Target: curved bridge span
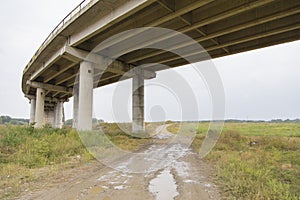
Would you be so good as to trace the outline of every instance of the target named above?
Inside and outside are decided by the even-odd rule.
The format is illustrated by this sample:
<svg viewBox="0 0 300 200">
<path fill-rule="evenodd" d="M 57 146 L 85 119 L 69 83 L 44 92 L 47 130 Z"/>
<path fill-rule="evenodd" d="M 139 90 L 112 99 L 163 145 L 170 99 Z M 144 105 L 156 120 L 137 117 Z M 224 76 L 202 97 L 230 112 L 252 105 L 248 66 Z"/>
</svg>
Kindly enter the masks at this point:
<svg viewBox="0 0 300 200">
<path fill-rule="evenodd" d="M 94 50 L 97 45 L 115 35 L 131 29 L 146 27 L 160 27 L 180 32 L 192 38 L 204 48 L 212 58 L 216 58 L 300 39 L 300 1 L 290 0 L 85 0 L 68 15 L 50 34 L 39 48 L 23 71 L 22 90 L 31 103 L 31 111 L 30 120 L 35 123 L 35 127 L 41 127 L 46 123 L 50 123 L 57 128 L 62 126 L 63 103 L 67 101 L 70 97 L 74 96 L 73 127 L 82 130 L 89 130 L 92 126 L 92 92 L 94 87 L 99 87 L 119 81 L 121 77 L 133 78 L 133 132 L 139 132 L 144 130 L 144 88 L 139 86 L 146 79 L 155 78 L 155 72 L 170 67 L 181 66 L 189 62 L 173 53 L 156 49 L 147 48 L 147 44 L 139 44 L 138 50 L 128 52 L 121 50 L 115 53 L 116 57 L 109 58 L 106 52 L 120 43 L 128 41 L 136 36 L 130 35 L 106 42 L 100 49 Z M 92 53 L 96 59 L 105 59 L 113 61 L 107 69 L 92 70 L 90 63 L 84 58 Z M 167 41 L 173 37 L 172 35 L 163 35 L 150 42 L 153 44 Z M 190 58 L 195 62 L 202 61 L 194 51 L 186 51 L 185 56 Z M 190 43 L 178 43 L 170 48 L 174 49 L 188 49 Z M 149 63 L 157 63 L 162 65 L 145 65 Z M 79 71 L 79 81 L 75 80 Z"/>
</svg>

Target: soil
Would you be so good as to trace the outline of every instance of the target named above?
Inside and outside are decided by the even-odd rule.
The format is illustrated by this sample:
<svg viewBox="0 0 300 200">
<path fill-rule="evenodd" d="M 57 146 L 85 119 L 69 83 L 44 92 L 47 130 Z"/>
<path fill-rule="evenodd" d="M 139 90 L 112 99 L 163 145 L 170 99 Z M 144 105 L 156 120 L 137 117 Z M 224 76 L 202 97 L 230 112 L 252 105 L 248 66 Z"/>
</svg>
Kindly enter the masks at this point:
<svg viewBox="0 0 300 200">
<path fill-rule="evenodd" d="M 41 182 L 38 190 L 28 192 L 24 192 L 16 199 L 27 200 L 35 199 L 44 200 L 94 200 L 98 199 L 109 200 L 146 200 L 151 199 L 164 200 L 173 199 L 196 200 L 221 199 L 218 187 L 213 182 L 213 167 L 203 161 L 194 153 L 189 149 L 182 150 L 180 146 L 175 144 L 169 145 L 168 149 L 163 146 L 169 142 L 173 135 L 167 131 L 167 124 L 159 128 L 153 140 L 152 144 L 145 147 L 138 152 L 148 152 L 154 149 L 161 149 L 160 153 L 166 158 L 175 157 L 170 163 L 156 170 L 145 173 L 131 173 L 110 168 L 96 161 L 92 161 L 81 166 L 62 171 L 59 176 L 48 178 L 46 182 Z M 120 161 L 119 165 L 123 167 L 135 164 L 137 160 L 133 158 L 125 161 Z M 149 160 L 153 157 L 145 158 Z"/>
</svg>

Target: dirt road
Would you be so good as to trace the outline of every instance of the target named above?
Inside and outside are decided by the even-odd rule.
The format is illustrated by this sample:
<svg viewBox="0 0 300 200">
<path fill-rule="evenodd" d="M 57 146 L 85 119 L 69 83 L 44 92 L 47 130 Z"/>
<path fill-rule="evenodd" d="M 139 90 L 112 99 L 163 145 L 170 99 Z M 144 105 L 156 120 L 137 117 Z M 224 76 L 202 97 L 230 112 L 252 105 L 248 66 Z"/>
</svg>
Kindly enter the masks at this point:
<svg viewBox="0 0 300 200">
<path fill-rule="evenodd" d="M 167 165 L 160 169 L 143 173 L 131 173 L 120 170 L 133 165 L 139 165 L 141 160 L 147 160 L 147 162 L 152 162 L 151 158 L 156 154 L 152 154 L 152 157 L 147 157 L 143 158 L 139 157 L 130 158 L 125 161 L 120 161 L 118 170 L 107 167 L 100 163 L 95 161 L 78 168 L 72 169 L 64 172 L 62 176 L 43 187 L 39 191 L 23 193 L 18 199 L 25 200 L 33 199 L 46 200 L 94 200 L 99 199 L 110 200 L 136 200 L 140 200 L 155 199 L 159 200 L 180 199 L 193 199 L 197 200 L 216 199 L 220 199 L 217 187 L 212 182 L 210 176 L 212 172 L 211 167 L 198 158 L 198 155 L 187 149 L 183 149 L 180 144 L 173 144 L 166 147 L 164 144 L 174 136 L 166 130 L 166 126 L 160 126 L 153 140 L 153 143 L 141 151 L 144 152 L 151 152 L 156 151 L 165 160 L 175 158 Z"/>
</svg>

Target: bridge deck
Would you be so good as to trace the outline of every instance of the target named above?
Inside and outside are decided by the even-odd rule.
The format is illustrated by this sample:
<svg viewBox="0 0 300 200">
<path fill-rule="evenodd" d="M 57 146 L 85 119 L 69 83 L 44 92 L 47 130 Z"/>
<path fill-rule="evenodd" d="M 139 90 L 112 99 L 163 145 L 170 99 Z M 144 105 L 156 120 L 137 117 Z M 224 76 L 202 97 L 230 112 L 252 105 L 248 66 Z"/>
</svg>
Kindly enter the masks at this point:
<svg viewBox="0 0 300 200">
<path fill-rule="evenodd" d="M 35 83 L 41 83 L 48 87 L 46 97 L 49 101 L 54 98 L 61 99 L 66 99 L 72 96 L 72 90 L 81 60 L 73 54 L 74 48 L 76 52 L 83 55 L 91 51 L 101 42 L 114 35 L 130 29 L 144 27 L 161 27 L 166 28 L 184 33 L 194 39 L 206 49 L 212 58 L 220 57 L 287 42 L 300 40 L 300 1 L 290 0 L 178 0 L 142 0 L 138 1 L 126 0 L 94 0 L 81 7 L 80 12 L 73 14 L 72 18 L 64 23 L 61 28 L 54 33 L 39 50 L 24 70 L 22 86 L 23 92 L 28 96 L 36 94 L 36 87 L 32 84 L 28 85 L 28 81 Z M 187 64 L 187 61 L 172 53 L 154 49 L 140 49 L 125 54 L 118 57 L 118 61 L 133 66 L 150 63 L 160 63 L 171 67 L 175 67 Z M 98 87 L 115 82 L 129 69 L 125 65 L 119 70 L 107 70 L 96 85 Z M 147 66 L 150 71 L 156 71 L 165 69 L 160 65 Z M 186 56 L 191 58 L 195 57 L 194 61 L 198 62 L 193 52 L 186 52 Z M 178 44 L 172 48 L 186 48 L 190 44 Z M 168 40 L 171 36 L 163 36 L 152 42 L 159 42 L 163 39 Z M 108 49 L 119 44 L 115 42 L 105 44 Z M 104 54 L 106 49 L 101 49 L 95 53 Z M 127 42 L 124 39 L 118 42 Z M 94 76 L 100 75 L 98 71 Z M 130 40 L 130 36 L 126 39 Z"/>
</svg>

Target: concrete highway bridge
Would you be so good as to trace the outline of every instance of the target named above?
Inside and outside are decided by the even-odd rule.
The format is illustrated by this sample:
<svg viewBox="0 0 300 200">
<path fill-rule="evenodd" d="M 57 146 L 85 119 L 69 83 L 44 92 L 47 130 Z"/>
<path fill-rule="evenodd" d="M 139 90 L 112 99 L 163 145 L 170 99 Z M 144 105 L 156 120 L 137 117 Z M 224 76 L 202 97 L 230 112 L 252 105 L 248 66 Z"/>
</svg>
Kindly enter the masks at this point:
<svg viewBox="0 0 300 200">
<path fill-rule="evenodd" d="M 129 35 L 107 42 L 99 50 L 91 51 L 100 43 L 117 34 L 134 28 L 151 27 L 161 27 L 180 32 L 192 38 L 206 49 L 212 58 L 216 58 L 300 39 L 300 0 L 295 0 L 85 0 L 66 17 L 61 22 L 46 39 L 31 59 L 23 71 L 22 90 L 31 103 L 30 121 L 35 123 L 36 128 L 42 127 L 44 123 L 49 123 L 56 127 L 62 127 L 63 103 L 74 95 L 73 127 L 82 130 L 91 130 L 92 123 L 93 88 L 102 86 L 116 82 L 126 74 L 126 78 L 132 78 L 133 89 L 132 108 L 133 132 L 139 132 L 144 130 L 144 87 L 139 85 L 146 79 L 155 78 L 155 72 L 167 68 L 163 66 L 174 67 L 181 66 L 188 63 L 185 59 L 171 52 L 148 48 L 140 48 L 129 52 L 123 51 L 118 52 L 116 58 L 108 58 L 105 51 L 135 36 Z M 97 60 L 105 59 L 113 61 L 107 69 L 93 69 L 93 61 L 87 61 L 83 58 L 92 53 Z M 150 42 L 157 43 L 171 39 L 173 35 L 164 35 Z M 172 49 L 183 49 L 188 47 L 190 43 L 180 43 L 172 46 Z M 196 57 L 194 51 L 184 53 L 186 57 Z M 148 63 L 159 63 L 164 65 L 144 65 Z M 193 59 L 193 62 L 198 62 L 202 59 Z M 76 79 L 78 73 L 80 78 Z"/>
</svg>

